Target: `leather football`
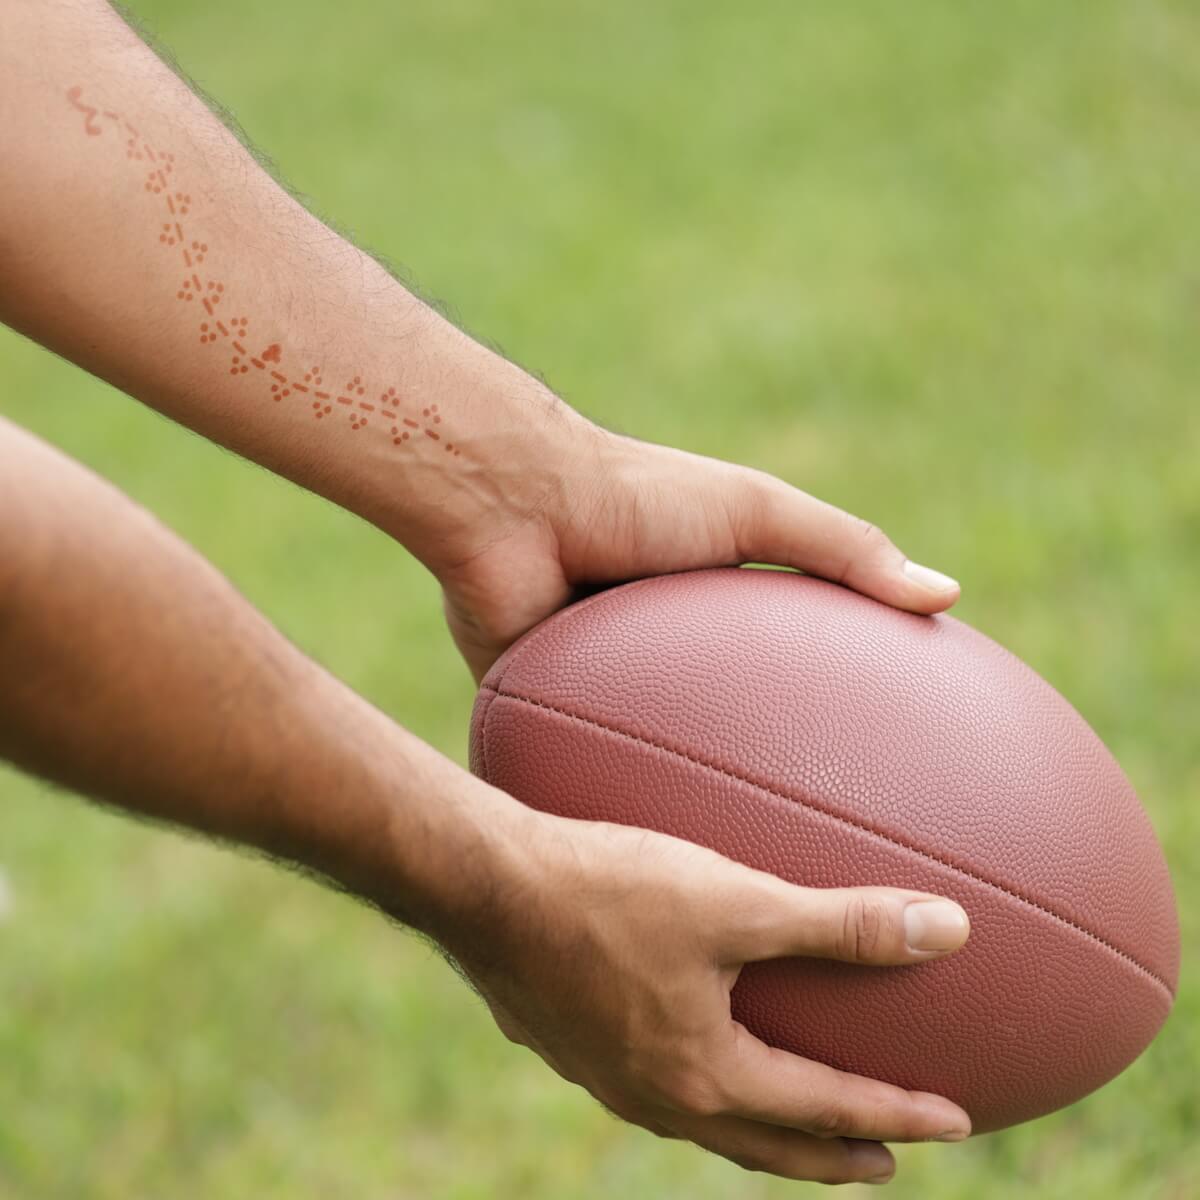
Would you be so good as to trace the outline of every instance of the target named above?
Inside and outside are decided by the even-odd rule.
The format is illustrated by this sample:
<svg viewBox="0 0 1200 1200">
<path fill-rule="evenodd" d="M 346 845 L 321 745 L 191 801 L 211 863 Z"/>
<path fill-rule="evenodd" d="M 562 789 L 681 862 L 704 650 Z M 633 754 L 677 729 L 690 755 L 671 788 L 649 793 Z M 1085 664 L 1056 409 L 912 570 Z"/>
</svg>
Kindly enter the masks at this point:
<svg viewBox="0 0 1200 1200">
<path fill-rule="evenodd" d="M 680 836 L 795 883 L 818 887 L 889 885 L 949 896 L 968 911 L 972 931 L 965 947 L 941 960 L 887 968 L 798 957 L 746 965 L 732 992 L 733 1015 L 767 1043 L 850 1072 L 946 1096 L 968 1111 L 976 1134 L 1014 1125 L 1072 1103 L 1119 1074 L 1150 1043 L 1170 1012 L 1178 979 L 1180 931 L 1165 858 L 1136 795 L 1113 757 L 1077 712 L 1028 665 L 954 617 L 903 613 L 826 581 L 789 572 L 728 568 L 661 576 L 600 592 L 554 615 L 511 647 L 484 679 L 471 720 L 471 765 L 476 774 L 533 807 L 566 816 L 625 823 Z"/>
</svg>

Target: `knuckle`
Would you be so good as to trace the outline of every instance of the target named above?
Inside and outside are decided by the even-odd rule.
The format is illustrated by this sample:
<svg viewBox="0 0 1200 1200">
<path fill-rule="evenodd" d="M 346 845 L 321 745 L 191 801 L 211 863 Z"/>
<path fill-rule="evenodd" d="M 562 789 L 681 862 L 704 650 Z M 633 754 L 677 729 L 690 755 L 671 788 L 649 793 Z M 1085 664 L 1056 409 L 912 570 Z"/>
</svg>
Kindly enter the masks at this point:
<svg viewBox="0 0 1200 1200">
<path fill-rule="evenodd" d="M 841 568 L 837 575 L 836 581 L 843 584 L 849 583 L 858 570 L 865 564 L 885 556 L 895 549 L 889 537 L 875 524 L 856 516 L 845 514 L 846 523 L 841 532 Z"/>
<path fill-rule="evenodd" d="M 790 494 L 792 490 L 788 484 L 778 476 L 761 469 L 739 465 L 736 469 L 738 478 L 763 505 L 777 502 Z"/>
<path fill-rule="evenodd" d="M 660 1138 L 674 1138 L 678 1136 L 661 1123 L 652 1115 L 637 1104 L 629 1103 L 622 1099 L 606 1099 L 598 1093 L 594 1093 L 601 1106 L 617 1120 L 643 1129 Z"/>
<path fill-rule="evenodd" d="M 493 1017 L 498 1029 L 506 1040 L 512 1044 L 520 1046 L 528 1046 L 528 1041 L 519 1026 L 510 1018 L 501 1012 L 493 1011 Z"/>
<path fill-rule="evenodd" d="M 760 1151 L 754 1150 L 742 1149 L 730 1152 L 723 1156 L 743 1170 L 750 1172 L 773 1172 L 778 1170 L 770 1156 Z"/>
<path fill-rule="evenodd" d="M 878 956 L 887 946 L 891 925 L 889 903 L 880 897 L 869 894 L 859 894 L 852 897 L 846 905 L 843 914 L 840 949 L 852 960 L 869 961 Z"/>
<path fill-rule="evenodd" d="M 694 1118 L 710 1118 L 722 1114 L 725 1110 L 725 1099 L 721 1088 L 714 1078 L 702 1071 L 693 1069 L 681 1072 L 661 1085 L 664 1099 L 669 1107 L 679 1113 Z"/>
<path fill-rule="evenodd" d="M 853 517 L 853 531 L 861 549 L 872 552 L 891 548 L 892 542 L 879 526 L 862 518 Z"/>
<path fill-rule="evenodd" d="M 725 1111 L 725 1103 L 719 1087 L 701 1074 L 692 1074 L 673 1081 L 666 1097 L 673 1109 L 689 1117 L 715 1117 Z"/>
<path fill-rule="evenodd" d="M 643 1127 L 654 1136 L 662 1140 L 669 1140 L 676 1141 L 681 1140 L 681 1135 L 664 1125 L 650 1121 L 640 1123 Z"/>
<path fill-rule="evenodd" d="M 845 1134 L 847 1130 L 847 1121 L 844 1113 L 838 1106 L 826 1104 L 809 1114 L 805 1121 L 806 1131 L 819 1138 L 826 1139 Z"/>
<path fill-rule="evenodd" d="M 724 492 L 725 516 L 730 528 L 734 531 L 735 552 L 740 559 L 754 559 L 768 553 L 764 540 L 764 531 L 771 528 L 775 517 L 784 501 L 785 484 L 776 477 L 753 468 L 738 468 L 729 477 L 733 485 Z"/>
<path fill-rule="evenodd" d="M 627 1046 L 620 1062 L 620 1076 L 627 1081 L 632 1094 L 654 1101 L 661 1101 L 667 1093 L 676 1074 L 652 1048 Z"/>
</svg>

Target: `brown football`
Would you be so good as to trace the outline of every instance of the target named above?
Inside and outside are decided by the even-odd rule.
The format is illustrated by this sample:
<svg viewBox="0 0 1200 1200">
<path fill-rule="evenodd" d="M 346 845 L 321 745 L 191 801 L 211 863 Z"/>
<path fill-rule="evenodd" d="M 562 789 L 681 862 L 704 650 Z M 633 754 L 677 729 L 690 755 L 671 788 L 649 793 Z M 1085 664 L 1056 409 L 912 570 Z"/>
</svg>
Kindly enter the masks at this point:
<svg viewBox="0 0 1200 1200">
<path fill-rule="evenodd" d="M 848 1071 L 944 1095 L 967 1109 L 977 1133 L 1013 1125 L 1070 1104 L 1120 1073 L 1150 1043 L 1171 1010 L 1178 976 L 1179 938 L 1175 901 L 1162 851 L 1133 789 L 1109 752 L 1073 707 L 1031 669 L 978 631 L 950 617 L 908 615 L 830 583 L 792 573 L 728 568 L 658 577 L 601 592 L 561 612 L 531 631 L 498 661 L 483 683 L 472 718 L 471 759 L 474 771 L 531 806 L 562 815 L 636 825 L 686 838 L 747 864 L 806 886 L 891 885 L 951 896 L 969 912 L 972 933 L 964 949 L 939 961 L 887 968 L 796 958 L 745 966 L 733 992 L 733 1015 L 768 1043 Z"/>
</svg>

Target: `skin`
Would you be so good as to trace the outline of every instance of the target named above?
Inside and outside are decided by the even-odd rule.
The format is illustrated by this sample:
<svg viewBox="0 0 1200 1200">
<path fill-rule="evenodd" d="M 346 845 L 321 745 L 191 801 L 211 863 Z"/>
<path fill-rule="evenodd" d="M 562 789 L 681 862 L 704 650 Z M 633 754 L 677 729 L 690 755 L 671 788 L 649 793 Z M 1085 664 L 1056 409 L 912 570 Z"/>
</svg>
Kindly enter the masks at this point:
<svg viewBox="0 0 1200 1200">
<path fill-rule="evenodd" d="M 246 845 L 319 874 L 437 941 L 486 1000 L 501 1029 L 624 1119 L 775 1175 L 833 1183 L 890 1178 L 895 1162 L 882 1142 L 967 1136 L 968 1115 L 948 1100 L 845 1074 L 764 1046 L 730 1018 L 729 993 L 744 962 L 807 954 L 887 967 L 954 952 L 969 933 L 960 908 L 902 888 L 800 889 L 669 836 L 536 813 L 472 776 L 389 720 L 293 647 L 204 561 L 119 492 L 26 432 L 0 420 L 0 754 L 85 795 Z M 0 117 L 7 135 L 3 172 L 22 185 L 0 187 L 0 318 L 165 414 L 375 523 L 420 559 L 441 582 L 449 629 L 477 680 L 515 638 L 589 587 L 660 572 L 753 561 L 802 568 L 914 612 L 941 612 L 959 596 L 953 581 L 911 564 L 881 531 L 761 472 L 604 432 L 570 409 L 543 385 L 461 333 L 287 196 L 174 74 L 99 0 L 8 0 L 0 9 Z M 920 940 L 907 918 L 942 913 Z"/>
</svg>

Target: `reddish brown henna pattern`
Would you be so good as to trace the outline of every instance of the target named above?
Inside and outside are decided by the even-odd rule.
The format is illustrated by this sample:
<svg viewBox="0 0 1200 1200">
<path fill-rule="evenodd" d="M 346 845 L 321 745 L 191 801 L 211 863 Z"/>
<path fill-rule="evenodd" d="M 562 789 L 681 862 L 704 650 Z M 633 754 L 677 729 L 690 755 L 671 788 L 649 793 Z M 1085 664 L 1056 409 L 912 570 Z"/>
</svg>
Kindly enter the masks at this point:
<svg viewBox="0 0 1200 1200">
<path fill-rule="evenodd" d="M 98 110 L 94 107 L 84 104 L 81 100 L 82 88 L 77 85 L 70 88 L 66 94 L 70 104 L 85 115 L 84 128 L 88 136 L 101 136 L 102 128 L 96 120 Z"/>
<path fill-rule="evenodd" d="M 207 284 L 205 295 L 201 299 L 207 313 L 211 316 L 222 301 L 224 290 L 224 284 L 218 281 L 209 280 Z"/>
<path fill-rule="evenodd" d="M 84 101 L 81 87 L 75 86 L 65 92 L 69 105 L 84 116 L 83 131 L 90 137 L 102 136 L 104 129 L 98 118 L 102 116 L 119 140 L 123 138 L 126 158 L 150 165 L 143 177 L 143 191 L 158 199 L 163 210 L 157 225 L 159 243 L 177 254 L 188 273 L 177 288 L 176 300 L 189 304 L 198 298 L 209 320 L 199 322 L 198 339 L 201 346 L 213 345 L 219 337 L 229 341 L 233 350 L 228 373 L 235 376 L 248 374 L 252 366 L 270 376 L 269 395 L 273 402 L 281 402 L 294 392 L 313 395 L 310 410 L 318 422 L 333 413 L 334 403 L 346 408 L 352 432 L 371 427 L 368 415 L 380 410 L 395 423 L 383 422 L 395 447 L 411 441 L 413 431 L 423 431 L 428 439 L 438 443 L 442 436 L 432 428 L 443 420 L 435 403 L 421 410 L 425 425 L 402 413 L 402 397 L 396 386 L 387 386 L 378 393 L 378 405 L 365 400 L 369 384 L 361 374 L 355 374 L 338 395 L 323 390 L 322 368 L 315 364 L 303 372 L 303 380 L 289 378 L 283 367 L 286 350 L 280 343 L 271 343 L 256 356 L 251 355 L 245 345 L 250 320 L 244 315 L 217 320 L 214 312 L 226 299 L 224 281 L 213 278 L 202 282 L 195 268 L 203 264 L 211 251 L 207 242 L 187 234 L 182 221 L 190 215 L 193 203 L 191 194 L 169 183 L 175 167 L 175 154 L 155 149 L 142 139 L 138 129 L 114 110 L 100 110 Z M 443 444 L 446 452 L 459 457 L 462 448 L 448 441 Z"/>
</svg>

